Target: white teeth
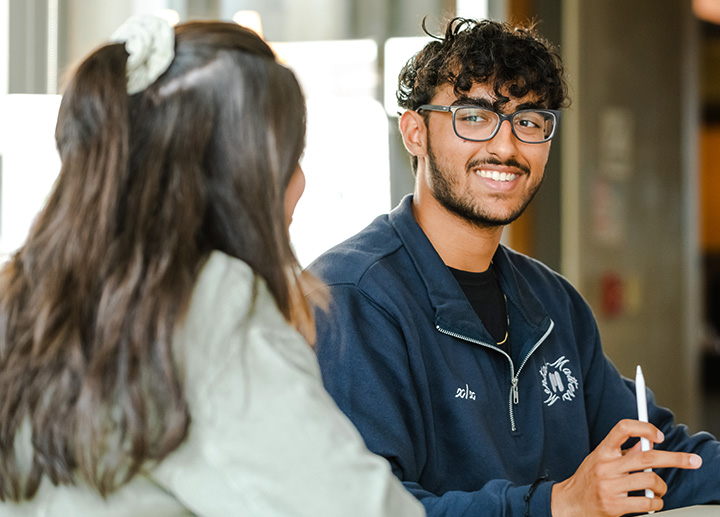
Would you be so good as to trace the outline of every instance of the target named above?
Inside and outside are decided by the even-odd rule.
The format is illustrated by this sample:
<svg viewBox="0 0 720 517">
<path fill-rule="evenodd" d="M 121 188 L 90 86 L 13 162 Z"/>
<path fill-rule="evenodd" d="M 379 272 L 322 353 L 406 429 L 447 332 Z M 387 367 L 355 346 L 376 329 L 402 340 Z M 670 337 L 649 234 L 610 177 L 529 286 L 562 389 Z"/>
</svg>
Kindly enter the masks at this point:
<svg viewBox="0 0 720 517">
<path fill-rule="evenodd" d="M 514 181 L 518 176 L 515 174 L 495 171 L 477 170 L 478 175 L 484 178 L 491 179 L 495 181 L 506 182 Z"/>
</svg>

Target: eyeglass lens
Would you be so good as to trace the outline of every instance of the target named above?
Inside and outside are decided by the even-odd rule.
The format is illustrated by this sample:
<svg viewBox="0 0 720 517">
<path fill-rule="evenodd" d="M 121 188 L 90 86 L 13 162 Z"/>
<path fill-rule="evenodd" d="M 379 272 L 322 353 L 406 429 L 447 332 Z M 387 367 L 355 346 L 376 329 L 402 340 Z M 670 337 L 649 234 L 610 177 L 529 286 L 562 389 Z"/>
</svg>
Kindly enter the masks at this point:
<svg viewBox="0 0 720 517">
<path fill-rule="evenodd" d="M 499 115 L 492 111 L 480 108 L 470 107 L 463 107 L 456 110 L 454 114 L 455 129 L 459 136 L 466 139 L 480 141 L 489 139 L 493 136 L 501 121 Z M 530 143 L 536 143 L 548 140 L 553 134 L 555 123 L 555 116 L 550 112 L 539 110 L 522 110 L 511 115 L 511 122 L 514 134 L 521 140 Z"/>
</svg>

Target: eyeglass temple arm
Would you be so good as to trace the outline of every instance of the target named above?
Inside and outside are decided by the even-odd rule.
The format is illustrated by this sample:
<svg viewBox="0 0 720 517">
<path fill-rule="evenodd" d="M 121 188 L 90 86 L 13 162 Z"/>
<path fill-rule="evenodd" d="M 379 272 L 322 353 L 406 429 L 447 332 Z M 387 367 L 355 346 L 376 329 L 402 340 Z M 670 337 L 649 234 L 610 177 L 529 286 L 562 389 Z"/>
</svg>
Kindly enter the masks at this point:
<svg viewBox="0 0 720 517">
<path fill-rule="evenodd" d="M 431 105 L 420 105 L 415 111 L 427 110 L 428 111 L 434 111 L 451 112 L 454 106 Z"/>
</svg>

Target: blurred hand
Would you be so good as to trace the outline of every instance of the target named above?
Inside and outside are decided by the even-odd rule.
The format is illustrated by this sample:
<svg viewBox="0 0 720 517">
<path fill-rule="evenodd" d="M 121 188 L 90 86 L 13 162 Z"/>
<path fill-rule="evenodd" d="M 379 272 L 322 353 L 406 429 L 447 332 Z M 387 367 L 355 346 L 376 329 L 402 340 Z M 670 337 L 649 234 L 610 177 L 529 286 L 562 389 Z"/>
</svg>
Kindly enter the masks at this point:
<svg viewBox="0 0 720 517">
<path fill-rule="evenodd" d="M 662 443 L 664 435 L 654 425 L 634 420 L 621 420 L 609 433 L 593 452 L 587 456 L 574 475 L 553 487 L 551 504 L 553 517 L 578 516 L 619 516 L 629 513 L 642 513 L 660 510 L 663 506 L 662 496 L 668 491 L 665 483 L 655 472 L 643 472 L 648 468 L 672 468 L 695 469 L 700 467 L 702 460 L 697 454 L 654 450 L 641 452 L 640 443 L 625 452 L 620 447 L 631 437 L 645 437 L 652 443 Z M 629 496 L 627 492 L 649 489 L 654 492 L 655 498 Z"/>
</svg>

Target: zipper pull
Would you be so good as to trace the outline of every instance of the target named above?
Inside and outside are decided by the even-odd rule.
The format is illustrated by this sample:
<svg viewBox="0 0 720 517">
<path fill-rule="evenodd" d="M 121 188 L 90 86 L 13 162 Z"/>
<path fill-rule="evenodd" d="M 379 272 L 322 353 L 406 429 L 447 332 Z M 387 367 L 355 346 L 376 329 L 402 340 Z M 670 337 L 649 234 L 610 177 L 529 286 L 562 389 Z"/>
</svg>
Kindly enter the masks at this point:
<svg viewBox="0 0 720 517">
<path fill-rule="evenodd" d="M 516 406 L 518 404 L 519 400 L 518 380 L 517 376 L 512 379 L 511 384 L 512 382 L 512 390 L 513 402 Z"/>
</svg>

